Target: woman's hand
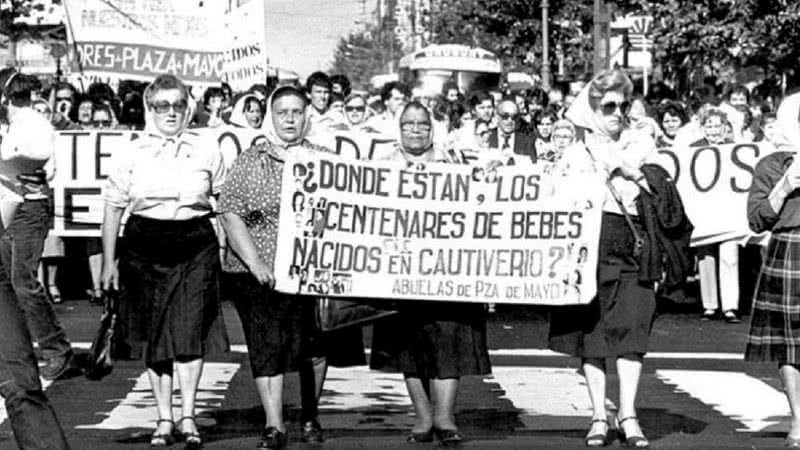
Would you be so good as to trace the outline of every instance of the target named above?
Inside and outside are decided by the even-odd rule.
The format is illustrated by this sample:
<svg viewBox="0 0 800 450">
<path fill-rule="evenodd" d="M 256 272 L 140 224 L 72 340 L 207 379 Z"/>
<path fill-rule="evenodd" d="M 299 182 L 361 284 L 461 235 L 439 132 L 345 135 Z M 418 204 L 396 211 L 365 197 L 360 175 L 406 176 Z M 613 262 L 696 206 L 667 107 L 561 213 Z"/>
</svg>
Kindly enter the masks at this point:
<svg viewBox="0 0 800 450">
<path fill-rule="evenodd" d="M 258 282 L 271 288 L 274 288 L 275 284 L 274 270 L 273 270 L 272 266 L 264 262 L 259 258 L 252 263 L 248 265 L 250 271 L 258 281 Z"/>
<path fill-rule="evenodd" d="M 112 289 L 119 290 L 119 278 L 117 264 L 113 263 L 110 264 L 105 262 L 103 264 L 101 276 L 101 285 L 104 291 L 108 291 Z"/>
</svg>

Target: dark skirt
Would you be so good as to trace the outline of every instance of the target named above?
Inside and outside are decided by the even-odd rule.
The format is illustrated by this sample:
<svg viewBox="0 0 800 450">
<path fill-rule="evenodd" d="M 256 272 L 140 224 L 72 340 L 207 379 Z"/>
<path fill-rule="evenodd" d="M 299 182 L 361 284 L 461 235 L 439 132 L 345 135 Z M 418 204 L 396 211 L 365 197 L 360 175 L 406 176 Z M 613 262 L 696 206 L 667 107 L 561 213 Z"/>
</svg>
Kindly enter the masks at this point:
<svg viewBox="0 0 800 450">
<path fill-rule="evenodd" d="M 143 218 L 133 215 L 127 220 L 124 233 L 126 248 L 120 256 L 120 278 L 122 289 L 119 305 L 120 337 L 117 353 L 123 357 L 144 358 L 148 366 L 175 360 L 186 360 L 229 351 L 229 345 L 219 297 L 219 280 L 220 266 L 217 238 L 208 217 L 182 221 L 166 221 Z"/>
<path fill-rule="evenodd" d="M 230 294 L 241 321 L 248 349 L 253 377 L 274 376 L 299 370 L 300 361 L 304 359 L 325 356 L 329 365 L 338 366 L 362 365 L 366 362 L 361 332 L 361 328 L 352 328 L 332 333 L 321 333 L 316 325 L 315 314 L 315 297 L 303 296 L 281 293 L 262 285 L 249 273 L 231 273 L 225 275 L 230 284 Z"/>
<path fill-rule="evenodd" d="M 550 314 L 549 349 L 583 358 L 604 358 L 632 354 L 644 355 L 647 351 L 650 334 L 655 316 L 656 302 L 652 283 L 641 283 L 638 279 L 639 264 L 633 254 L 635 239 L 623 215 L 603 213 L 599 248 L 598 279 L 598 295 L 587 305 L 553 307 Z M 637 221 L 638 232 L 645 236 L 641 226 Z"/>
<path fill-rule="evenodd" d="M 800 230 L 793 230 L 788 232 L 776 233 L 772 235 L 767 248 L 767 255 L 760 272 L 755 290 L 751 318 L 750 330 L 746 346 L 745 360 L 761 362 L 772 361 L 793 364 L 800 364 Z"/>
<path fill-rule="evenodd" d="M 483 375 L 491 373 L 491 365 L 488 353 L 486 334 L 486 313 L 484 304 L 408 300 L 400 303 L 399 314 L 382 319 L 374 324 L 370 367 L 375 370 L 402 372 L 408 377 L 427 379 L 448 379 L 471 375 Z"/>
</svg>

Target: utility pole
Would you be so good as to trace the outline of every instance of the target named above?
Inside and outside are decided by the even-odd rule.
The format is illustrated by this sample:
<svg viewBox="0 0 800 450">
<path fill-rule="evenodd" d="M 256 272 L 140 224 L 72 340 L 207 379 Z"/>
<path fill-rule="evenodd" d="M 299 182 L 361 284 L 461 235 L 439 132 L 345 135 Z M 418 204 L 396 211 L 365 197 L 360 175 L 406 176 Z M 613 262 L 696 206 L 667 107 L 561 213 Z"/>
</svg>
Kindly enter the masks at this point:
<svg viewBox="0 0 800 450">
<path fill-rule="evenodd" d="M 550 91 L 551 79 L 550 67 L 549 48 L 549 0 L 542 0 L 541 6 L 542 12 L 542 67 L 541 74 L 544 91 Z"/>
<path fill-rule="evenodd" d="M 378 34 L 377 38 L 378 44 L 378 48 L 383 49 L 383 27 L 382 8 L 381 8 L 383 0 L 377 0 L 376 12 L 377 18 L 377 30 Z M 384 51 L 382 50 L 380 51 L 381 65 L 381 70 L 384 70 L 386 66 L 385 55 Z"/>
<path fill-rule="evenodd" d="M 593 16 L 594 18 L 594 72 L 595 75 L 608 68 L 609 42 L 609 18 L 607 6 L 603 0 L 594 0 Z"/>
</svg>

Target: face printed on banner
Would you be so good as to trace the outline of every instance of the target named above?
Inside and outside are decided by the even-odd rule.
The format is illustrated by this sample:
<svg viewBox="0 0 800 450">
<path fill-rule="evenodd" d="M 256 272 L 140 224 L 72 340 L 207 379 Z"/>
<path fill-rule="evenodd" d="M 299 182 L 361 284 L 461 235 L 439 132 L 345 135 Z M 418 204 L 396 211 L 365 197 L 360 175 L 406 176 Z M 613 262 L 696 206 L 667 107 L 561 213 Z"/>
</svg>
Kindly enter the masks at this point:
<svg viewBox="0 0 800 450">
<path fill-rule="evenodd" d="M 154 93 L 149 106 L 153 113 L 156 127 L 166 136 L 173 136 L 179 133 L 184 125 L 188 107 L 188 102 L 184 92 L 178 89 L 164 89 Z"/>
<path fill-rule="evenodd" d="M 500 102 L 497 108 L 498 124 L 498 128 L 506 135 L 514 133 L 517 127 L 519 115 L 519 110 L 516 104 L 510 100 L 507 100 Z"/>
<path fill-rule="evenodd" d="M 52 116 L 52 112 L 48 103 L 40 100 L 33 103 L 32 107 L 35 111 L 39 113 L 49 121 Z"/>
<path fill-rule="evenodd" d="M 78 112 L 77 116 L 78 122 L 82 124 L 87 125 L 91 122 L 92 118 L 92 113 L 93 109 L 92 102 L 88 100 L 82 101 L 78 107 Z"/>
<path fill-rule="evenodd" d="M 662 127 L 666 135 L 671 138 L 675 136 L 682 125 L 683 125 L 680 117 L 671 114 L 667 112 L 664 115 L 662 119 Z"/>
<path fill-rule="evenodd" d="M 263 121 L 263 114 L 261 103 L 255 99 L 251 99 L 246 103 L 244 111 L 244 115 L 249 125 L 253 128 L 260 128 Z"/>
<path fill-rule="evenodd" d="M 492 101 L 487 99 L 483 101 L 475 106 L 475 119 L 482 120 L 489 122 L 491 121 L 493 116 L 494 108 Z"/>
<path fill-rule="evenodd" d="M 411 107 L 405 111 L 400 120 L 401 132 L 401 143 L 404 150 L 408 153 L 417 156 L 422 154 L 431 147 L 431 128 L 432 126 L 430 117 L 426 110 L 419 108 Z"/>
<path fill-rule="evenodd" d="M 272 121 L 278 137 L 287 142 L 295 142 L 300 136 L 305 124 L 305 104 L 302 99 L 294 95 L 284 95 L 275 100 L 272 105 Z"/>
<path fill-rule="evenodd" d="M 407 100 L 406 96 L 400 91 L 396 89 L 391 90 L 391 95 L 389 99 L 385 101 L 385 105 L 388 111 L 393 115 L 397 114 L 402 108 L 406 104 Z"/>
<path fill-rule="evenodd" d="M 611 135 L 617 135 L 622 131 L 629 104 L 623 92 L 610 91 L 605 93 L 598 103 L 596 109 L 596 113 L 601 119 L 605 132 Z"/>
<path fill-rule="evenodd" d="M 353 125 L 357 125 L 363 122 L 366 115 L 366 103 L 364 99 L 360 97 L 353 97 L 345 106 L 345 113 L 348 121 Z"/>
<path fill-rule="evenodd" d="M 328 107 L 330 96 L 330 89 L 324 86 L 317 85 L 313 85 L 310 91 L 310 100 L 312 105 L 317 111 L 322 112 L 326 111 Z"/>
</svg>

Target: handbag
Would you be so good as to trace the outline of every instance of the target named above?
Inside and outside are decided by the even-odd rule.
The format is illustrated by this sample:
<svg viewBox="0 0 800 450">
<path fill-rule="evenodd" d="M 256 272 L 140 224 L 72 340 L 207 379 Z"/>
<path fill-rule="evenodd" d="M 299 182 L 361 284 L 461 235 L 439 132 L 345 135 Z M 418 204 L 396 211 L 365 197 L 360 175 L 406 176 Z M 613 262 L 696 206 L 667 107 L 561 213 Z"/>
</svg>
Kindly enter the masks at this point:
<svg viewBox="0 0 800 450">
<path fill-rule="evenodd" d="M 104 307 L 99 326 L 91 345 L 89 356 L 89 361 L 85 370 L 85 376 L 90 380 L 99 380 L 110 374 L 113 369 L 114 361 L 112 355 L 112 348 L 115 342 L 115 329 L 118 315 L 116 310 L 117 294 L 115 291 L 108 291 L 104 297 Z"/>
<path fill-rule="evenodd" d="M 624 205 L 620 195 L 614 187 L 610 180 L 607 180 L 607 186 L 612 195 L 612 196 L 619 207 L 634 238 L 635 244 L 633 252 L 633 256 L 638 259 L 641 254 L 644 246 L 644 240 L 634 224 L 625 206 Z"/>
<path fill-rule="evenodd" d="M 382 318 L 396 314 L 398 311 L 385 307 L 375 306 L 379 301 L 359 300 L 346 300 L 327 297 L 320 297 L 317 301 L 317 309 L 316 313 L 317 325 L 322 332 L 333 331 L 355 326 L 362 326 Z"/>
</svg>

